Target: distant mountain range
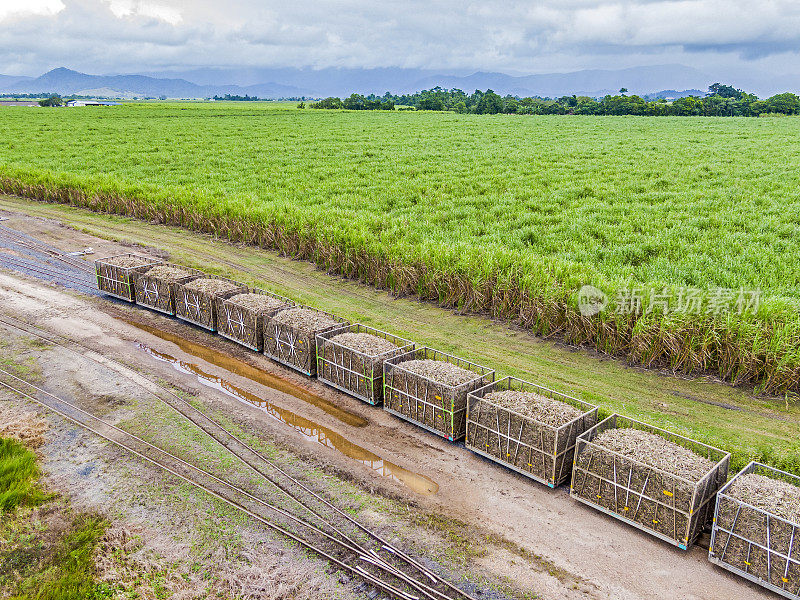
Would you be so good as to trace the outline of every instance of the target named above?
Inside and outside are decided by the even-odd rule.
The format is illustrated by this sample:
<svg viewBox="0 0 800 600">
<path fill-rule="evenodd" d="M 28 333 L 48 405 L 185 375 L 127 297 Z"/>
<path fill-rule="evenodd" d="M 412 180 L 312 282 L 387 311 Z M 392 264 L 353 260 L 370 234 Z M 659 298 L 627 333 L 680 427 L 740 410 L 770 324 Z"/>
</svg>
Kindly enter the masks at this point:
<svg viewBox="0 0 800 600">
<path fill-rule="evenodd" d="M 59 93 L 63 95 L 75 95 L 131 98 L 136 97 L 205 98 L 227 94 L 268 98 L 346 96 L 354 92 L 365 94 L 408 93 L 439 86 L 443 88 L 459 88 L 469 93 L 490 88 L 503 95 L 554 97 L 573 94 L 597 97 L 617 93 L 623 86 L 632 94 L 649 95 L 653 97 L 678 97 L 694 93 L 701 94 L 714 79 L 696 69 L 680 65 L 661 65 L 614 70 L 586 70 L 573 72 L 518 76 L 488 72 L 444 74 L 433 70 L 390 68 L 365 69 L 251 68 L 233 69 L 203 68 L 184 71 L 102 75 L 89 75 L 62 67 L 54 69 L 36 78 L 0 75 L 0 93 Z"/>
<path fill-rule="evenodd" d="M 178 78 L 158 78 L 141 75 L 89 75 L 61 67 L 52 70 L 36 78 L 15 78 L 0 74 L 0 93 L 48 93 L 53 92 L 66 95 L 92 95 L 110 97 L 130 98 L 135 97 L 204 98 L 227 94 L 255 96 L 265 98 L 274 98 L 310 95 L 309 91 L 275 83 L 266 83 L 245 87 L 234 85 L 200 85 Z"/>
<path fill-rule="evenodd" d="M 707 92 L 699 89 L 692 89 L 677 91 L 679 90 L 663 90 L 659 92 L 647 94 L 643 96 L 644 99 L 649 100 L 667 99 L 667 100 L 687 97 L 692 96 L 698 96 L 702 97 Z"/>
<path fill-rule="evenodd" d="M 705 89 L 711 82 L 709 76 L 695 69 L 681 65 L 661 65 L 615 70 L 588 70 L 565 73 L 517 76 L 491 72 L 466 72 L 444 73 L 432 70 L 392 68 L 358 69 L 330 68 L 316 70 L 289 68 L 272 69 L 264 68 L 226 69 L 205 68 L 186 71 L 142 73 L 153 77 L 178 77 L 199 85 L 212 86 L 223 83 L 239 85 L 246 89 L 253 89 L 258 82 L 271 81 L 305 91 L 307 95 L 318 97 L 331 96 L 343 97 L 355 92 L 365 94 L 408 93 L 436 87 L 461 89 L 469 93 L 477 89 L 492 89 L 497 93 L 524 96 L 554 97 L 569 94 L 587 95 L 594 97 L 616 92 L 624 86 L 632 93 L 650 93 L 672 88 L 679 89 L 698 87 Z"/>
</svg>

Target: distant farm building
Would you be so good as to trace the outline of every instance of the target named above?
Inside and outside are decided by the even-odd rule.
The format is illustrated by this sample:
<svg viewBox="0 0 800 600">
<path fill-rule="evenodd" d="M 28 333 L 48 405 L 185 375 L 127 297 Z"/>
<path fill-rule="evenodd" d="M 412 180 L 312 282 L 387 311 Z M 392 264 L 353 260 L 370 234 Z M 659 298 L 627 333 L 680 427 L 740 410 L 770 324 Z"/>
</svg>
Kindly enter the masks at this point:
<svg viewBox="0 0 800 600">
<path fill-rule="evenodd" d="M 31 106 L 35 107 L 39 106 L 38 101 L 34 100 L 0 100 L 0 106 Z"/>
<path fill-rule="evenodd" d="M 115 106 L 120 104 L 116 102 L 107 101 L 88 100 L 74 100 L 66 102 L 66 106 L 71 107 L 94 106 Z"/>
</svg>

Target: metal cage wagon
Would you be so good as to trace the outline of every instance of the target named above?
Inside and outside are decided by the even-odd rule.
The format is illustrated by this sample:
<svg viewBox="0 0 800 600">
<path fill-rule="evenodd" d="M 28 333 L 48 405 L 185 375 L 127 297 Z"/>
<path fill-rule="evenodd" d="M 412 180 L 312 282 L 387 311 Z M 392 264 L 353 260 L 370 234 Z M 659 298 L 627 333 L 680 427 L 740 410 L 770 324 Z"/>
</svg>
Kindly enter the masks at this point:
<svg viewBox="0 0 800 600">
<path fill-rule="evenodd" d="M 730 489 L 738 479 L 749 474 L 756 474 L 784 481 L 800 488 L 800 477 L 781 471 L 760 463 L 751 462 L 718 492 L 709 553 L 709 561 L 789 599 L 800 600 L 800 521 L 796 522 L 785 519 L 748 503 L 731 495 Z"/>
<path fill-rule="evenodd" d="M 383 401 L 383 385 L 384 361 L 407 352 L 416 346 L 409 340 L 395 336 L 386 332 L 356 323 L 322 333 L 317 335 L 317 375 L 319 380 L 354 397 L 373 405 L 380 405 Z M 375 355 L 371 355 L 348 347 L 331 339 L 336 336 L 347 332 L 364 333 L 383 338 L 397 347 Z"/>
<path fill-rule="evenodd" d="M 130 302 L 136 303 L 135 280 L 136 274 L 143 272 L 154 266 L 162 263 L 162 261 L 130 253 L 107 257 L 95 261 L 95 266 L 98 288 L 106 294 Z M 138 265 L 127 267 L 114 264 L 114 260 L 123 258 L 135 259 L 142 263 Z"/>
<path fill-rule="evenodd" d="M 192 323 L 210 331 L 217 331 L 217 303 L 219 299 L 246 292 L 247 286 L 223 277 L 203 273 L 200 277 L 196 277 L 189 281 L 174 283 L 175 315 L 180 319 Z M 198 279 L 214 279 L 230 283 L 238 287 L 224 292 L 214 293 L 191 289 L 186 286 Z"/>
<path fill-rule="evenodd" d="M 729 453 L 687 438 L 614 413 L 577 438 L 570 495 L 577 500 L 683 549 L 689 548 L 712 518 L 716 493 L 726 483 L 730 458 Z M 612 428 L 633 428 L 658 435 L 709 459 L 713 466 L 699 481 L 692 481 L 625 456 L 592 442 L 600 433 Z"/>
<path fill-rule="evenodd" d="M 538 385 L 512 377 L 507 377 L 469 393 L 467 401 L 467 427 L 465 444 L 468 449 L 553 488 L 568 480 L 571 474 L 576 438 L 597 423 L 598 408 L 580 400 Z M 524 415 L 509 408 L 492 403 L 486 396 L 492 393 L 512 390 L 530 392 L 580 409 L 581 414 L 558 427 L 543 423 L 530 416 Z"/>
<path fill-rule="evenodd" d="M 250 288 L 249 293 L 262 295 L 275 300 L 276 307 L 256 309 L 237 303 L 236 295 L 229 297 L 220 297 L 216 298 L 217 308 L 217 333 L 222 336 L 257 352 L 262 352 L 264 347 L 263 333 L 264 319 L 284 309 L 294 306 L 293 300 L 258 288 Z"/>
<path fill-rule="evenodd" d="M 467 395 L 472 391 L 494 381 L 495 372 L 485 367 L 443 352 L 424 347 L 387 360 L 384 367 L 384 409 L 388 412 L 446 438 L 451 441 L 456 441 L 464 437 L 466 429 Z M 404 368 L 403 363 L 412 360 L 434 360 L 447 362 L 475 373 L 475 377 L 471 380 L 456 386 L 450 386 L 420 375 Z"/>
<path fill-rule="evenodd" d="M 152 269 L 139 273 L 135 273 L 134 280 L 136 303 L 163 313 L 174 316 L 176 311 L 175 293 L 173 284 L 176 280 L 163 278 L 151 273 Z M 179 279 L 178 282 L 186 282 L 204 275 L 201 271 L 170 263 L 163 263 L 155 266 L 165 266 L 185 272 L 186 276 Z"/>
<path fill-rule="evenodd" d="M 348 325 L 349 321 L 335 315 L 305 305 L 297 305 L 292 308 L 307 310 L 326 317 L 335 324 L 323 328 L 306 331 L 290 323 L 280 322 L 274 318 L 283 311 L 279 311 L 270 315 L 263 317 L 263 351 L 264 355 L 282 364 L 309 376 L 317 375 L 317 356 L 316 335 L 322 333 Z"/>
</svg>

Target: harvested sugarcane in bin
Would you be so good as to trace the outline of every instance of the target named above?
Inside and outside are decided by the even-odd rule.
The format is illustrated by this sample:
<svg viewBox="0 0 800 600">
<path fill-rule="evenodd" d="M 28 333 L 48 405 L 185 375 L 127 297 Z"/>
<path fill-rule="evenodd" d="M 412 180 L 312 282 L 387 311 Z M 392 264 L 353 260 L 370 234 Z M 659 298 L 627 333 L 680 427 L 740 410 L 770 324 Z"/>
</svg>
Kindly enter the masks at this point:
<svg viewBox="0 0 800 600">
<path fill-rule="evenodd" d="M 752 461 L 718 492 L 709 556 L 710 561 L 777 593 L 794 600 L 800 600 L 800 477 Z"/>
<path fill-rule="evenodd" d="M 260 353 L 263 349 L 263 327 L 265 318 L 294 305 L 290 299 L 253 287 L 249 292 L 235 294 L 229 297 L 217 297 L 217 332 L 222 336 L 237 342 Z"/>
<path fill-rule="evenodd" d="M 730 453 L 620 415 L 614 414 L 579 436 L 576 443 L 571 490 L 572 497 L 683 549 L 690 547 L 713 516 L 715 494 L 727 481 Z"/>
<path fill-rule="evenodd" d="M 136 298 L 135 289 L 135 274 L 143 272 L 155 265 L 161 264 L 161 261 L 129 253 L 129 254 L 116 255 L 95 261 L 98 289 L 109 295 L 134 303 Z"/>
<path fill-rule="evenodd" d="M 220 299 L 247 292 L 247 287 L 237 282 L 220 277 L 205 274 L 187 282 L 179 282 L 174 284 L 175 296 L 175 316 L 211 331 L 217 331 L 217 301 Z"/>
<path fill-rule="evenodd" d="M 297 306 L 263 317 L 263 353 L 274 360 L 310 376 L 315 375 L 317 370 L 316 349 L 316 335 L 349 324 L 346 320 L 326 312 L 308 306 Z"/>
<path fill-rule="evenodd" d="M 468 393 L 466 447 L 551 487 L 555 487 L 568 480 L 571 473 L 576 438 L 597 423 L 597 407 L 572 397 L 529 382 L 507 377 Z"/>
<path fill-rule="evenodd" d="M 476 364 L 440 351 L 424 347 L 387 360 L 384 368 L 385 388 L 384 408 L 389 412 L 453 441 L 457 441 L 465 436 L 466 426 L 467 397 L 469 393 L 494 381 L 494 371 Z"/>
<path fill-rule="evenodd" d="M 170 315 L 175 315 L 176 307 L 174 288 L 175 283 L 187 282 L 193 279 L 204 275 L 201 271 L 174 264 L 164 263 L 152 267 L 142 272 L 135 272 L 134 277 L 134 283 L 136 303 Z"/>
<path fill-rule="evenodd" d="M 383 400 L 383 367 L 386 360 L 404 353 L 414 348 L 413 342 L 361 324 L 353 324 L 317 335 L 317 373 L 320 380 L 372 405 L 379 405 Z"/>
</svg>

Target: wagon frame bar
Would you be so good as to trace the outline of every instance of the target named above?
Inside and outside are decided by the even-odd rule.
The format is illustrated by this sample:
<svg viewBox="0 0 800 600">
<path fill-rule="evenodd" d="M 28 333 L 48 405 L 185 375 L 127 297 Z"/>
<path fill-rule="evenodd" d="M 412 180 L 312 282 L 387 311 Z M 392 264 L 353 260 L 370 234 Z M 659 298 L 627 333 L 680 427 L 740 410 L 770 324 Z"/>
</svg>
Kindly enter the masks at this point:
<svg viewBox="0 0 800 600">
<path fill-rule="evenodd" d="M 376 376 L 376 365 L 372 364 L 370 376 L 352 369 L 352 354 L 357 354 L 365 358 L 372 359 L 390 358 L 405 354 L 415 348 L 414 342 L 375 328 L 358 323 L 354 323 L 316 334 L 317 377 L 320 381 L 353 397 L 374 406 L 382 404 L 384 399 L 375 397 L 375 381 L 381 379 L 380 391 L 383 392 L 384 382 L 383 383 L 385 361 L 382 360 Z M 397 347 L 375 355 L 370 355 L 350 348 L 340 343 L 332 341 L 333 336 L 348 332 L 359 333 L 366 333 L 380 337 L 396 345 Z M 333 373 L 347 373 L 349 382 L 352 376 L 356 381 L 363 380 L 365 390 L 370 391 L 366 394 L 361 394 L 334 382 L 324 376 L 324 366 L 327 362 L 331 367 Z M 350 362 L 348 366 L 334 362 L 325 358 L 324 349 L 329 344 L 334 350 L 334 357 L 337 348 L 350 353 Z"/>
<path fill-rule="evenodd" d="M 314 341 L 314 348 L 308 350 L 310 354 L 309 361 L 310 369 L 304 369 L 293 363 L 268 350 L 266 340 L 275 340 L 276 352 L 284 346 L 290 348 L 290 355 L 293 354 L 294 340 L 285 340 L 281 338 L 279 328 L 292 328 L 287 325 L 274 325 L 275 333 L 268 335 L 267 328 L 270 323 L 270 319 L 278 313 L 262 316 L 262 331 L 264 348 L 261 353 L 272 360 L 310 377 L 315 377 L 317 364 L 316 336 L 342 327 L 351 324 L 347 319 L 311 306 L 294 303 L 293 306 L 283 309 L 278 312 L 291 308 L 311 310 L 329 317 L 337 322 L 336 324 L 320 329 L 309 334 L 309 339 Z"/>
<path fill-rule="evenodd" d="M 262 294 L 284 302 L 284 305 L 273 309 L 267 309 L 259 311 L 254 311 L 238 304 L 230 298 L 219 298 L 216 300 L 218 304 L 218 308 L 226 308 L 231 305 L 242 311 L 252 312 L 255 317 L 255 327 L 254 336 L 256 343 L 252 345 L 248 343 L 241 338 L 223 331 L 217 323 L 217 334 L 250 349 L 260 353 L 263 352 L 263 330 L 265 321 L 265 317 L 271 316 L 283 310 L 294 307 L 295 303 L 291 299 L 275 293 L 255 287 L 249 287 L 248 293 Z M 228 326 L 232 325 L 231 324 L 230 314 L 227 314 Z M 244 329 L 243 318 L 243 314 L 240 318 L 242 326 L 242 330 Z M 220 314 L 216 319 L 220 320 Z"/>
<path fill-rule="evenodd" d="M 140 255 L 133 253 L 122 253 L 95 260 L 94 260 L 98 289 L 105 294 L 131 303 L 136 304 L 135 279 L 137 274 L 157 265 L 163 264 L 163 261 Z M 141 259 L 145 264 L 135 267 L 122 267 L 117 265 L 109 264 L 108 261 L 119 257 L 133 257 Z M 103 281 L 109 281 L 126 287 L 129 292 L 128 296 L 116 293 L 103 286 Z M 117 279 L 112 277 L 107 274 L 102 274 L 104 267 L 106 270 L 119 271 L 123 273 L 123 279 Z"/>
</svg>

